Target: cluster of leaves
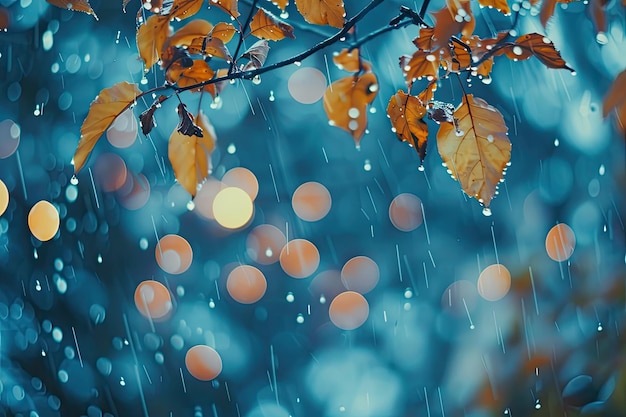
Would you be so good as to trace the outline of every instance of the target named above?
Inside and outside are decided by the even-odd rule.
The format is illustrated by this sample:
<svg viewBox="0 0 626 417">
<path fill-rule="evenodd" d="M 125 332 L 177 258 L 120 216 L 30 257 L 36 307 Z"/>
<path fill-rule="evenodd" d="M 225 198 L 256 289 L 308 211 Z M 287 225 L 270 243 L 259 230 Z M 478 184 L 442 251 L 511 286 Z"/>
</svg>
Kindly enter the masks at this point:
<svg viewBox="0 0 626 417">
<path fill-rule="evenodd" d="M 466 92 L 460 76 L 477 76 L 488 84 L 495 57 L 503 57 L 516 61 L 536 58 L 549 68 L 571 70 L 549 38 L 537 32 L 518 36 L 515 29 L 519 15 L 514 16 L 512 28 L 497 33 L 495 37 L 482 38 L 474 34 L 476 23 L 469 0 L 447 0 L 445 6 L 432 13 L 435 25 L 428 25 L 424 19 L 428 0 L 419 13 L 403 6 L 398 16 L 385 27 L 361 39 L 355 39 L 352 30 L 355 24 L 384 0 L 374 0 L 347 22 L 342 0 L 295 0 L 296 9 L 308 23 L 340 28 L 338 33 L 296 57 L 264 67 L 270 49 L 269 42 L 295 38 L 293 27 L 253 1 L 245 22 L 241 23 L 237 0 L 210 0 L 208 4 L 224 12 L 232 22 L 211 23 L 197 17 L 172 32 L 170 23 L 188 19 L 200 12 L 205 0 L 143 0 L 137 16 L 137 48 L 148 72 L 157 62 L 164 73 L 164 84 L 145 92 L 140 91 L 137 85 L 123 82 L 103 90 L 92 104 L 81 129 L 81 138 L 74 157 L 75 171 L 80 170 L 100 137 L 119 114 L 135 104 L 138 98 L 161 91 L 169 91 L 170 95 L 162 95 L 139 117 L 143 133 L 147 135 L 155 125 L 155 114 L 163 102 L 175 95 L 178 99 L 179 123 L 171 135 L 168 155 L 177 179 L 192 196 L 210 172 L 210 154 L 215 145 L 215 133 L 208 119 L 199 108 L 195 115 L 190 113 L 178 94 L 186 91 L 208 93 L 215 99 L 232 79 L 253 78 L 263 72 L 295 62 L 347 36 L 352 45 L 335 54 L 334 62 L 339 68 L 352 74 L 333 82 L 324 93 L 323 105 L 330 124 L 347 131 L 358 145 L 367 130 L 368 107 L 378 94 L 378 81 L 371 64 L 360 56 L 359 45 L 385 32 L 413 24 L 420 28 L 419 35 L 412 42 L 415 48 L 412 54 L 401 56 L 398 61 L 406 83 L 406 90 L 400 90 L 389 99 L 387 113 L 396 136 L 415 149 L 421 161 L 425 159 L 429 132 L 428 118 L 438 125 L 437 140 L 438 150 L 452 178 L 459 181 L 464 192 L 485 205 L 485 215 L 510 162 L 511 146 L 502 114 L 484 100 Z M 624 131 L 626 105 L 622 93 L 626 78 L 622 73 L 607 97 L 604 108 L 605 117 L 613 111 L 617 116 L 618 126 Z M 438 80 L 450 76 L 457 76 L 463 92 L 459 105 L 435 100 Z M 46 0 L 60 7 L 67 7 L 95 15 L 87 0 L 76 1 Z M 507 0 L 477 0 L 479 5 L 496 9 L 505 14 L 512 13 Z M 595 19 L 599 32 L 604 28 L 604 0 L 592 0 Z M 541 19 L 545 26 L 554 12 L 555 0 L 542 0 Z M 240 54 L 243 41 L 250 36 L 260 39 Z M 289 0 L 274 0 L 274 6 L 285 12 Z M 229 46 L 236 35 L 238 40 L 232 54 Z M 415 95 L 416 85 L 422 82 L 426 85 Z"/>
</svg>

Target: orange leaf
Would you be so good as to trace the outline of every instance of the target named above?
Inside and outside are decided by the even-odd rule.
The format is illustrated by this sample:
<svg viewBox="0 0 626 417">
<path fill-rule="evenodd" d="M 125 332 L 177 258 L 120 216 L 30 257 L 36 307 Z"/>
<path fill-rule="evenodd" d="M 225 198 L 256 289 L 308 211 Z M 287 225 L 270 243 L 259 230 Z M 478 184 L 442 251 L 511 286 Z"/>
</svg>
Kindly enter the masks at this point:
<svg viewBox="0 0 626 417">
<path fill-rule="evenodd" d="M 289 3 L 289 0 L 271 0 L 273 4 L 277 6 L 279 8 L 284 11 Z"/>
<path fill-rule="evenodd" d="M 210 37 L 220 39 L 224 43 L 228 43 L 233 37 L 237 30 L 233 24 L 222 22 L 218 22 L 209 34 Z"/>
<path fill-rule="evenodd" d="M 258 38 L 266 39 L 276 41 L 283 39 L 287 37 L 295 39 L 292 26 L 284 22 L 265 9 L 259 8 L 250 24 L 250 34 Z"/>
<path fill-rule="evenodd" d="M 89 111 L 81 127 L 81 136 L 73 158 L 75 172 L 77 172 L 82 168 L 98 140 L 108 127 L 112 124 L 116 117 L 135 103 L 136 98 L 141 92 L 136 84 L 132 84 L 125 82 L 120 82 L 108 88 L 103 89 L 90 105 Z"/>
<path fill-rule="evenodd" d="M 432 27 L 426 28 L 420 27 L 419 32 L 419 36 L 413 39 L 413 44 L 419 49 L 426 51 L 433 51 L 433 39 L 435 28 L 430 28 Z"/>
<path fill-rule="evenodd" d="M 177 82 L 179 87 L 186 87 L 200 83 L 212 79 L 215 73 L 211 67 L 203 60 L 194 60 L 192 66 L 183 72 Z M 216 95 L 215 86 L 214 84 L 208 84 L 203 87 L 190 91 L 205 91 L 214 96 Z"/>
<path fill-rule="evenodd" d="M 164 47 L 165 49 L 169 46 L 189 46 L 193 39 L 200 37 L 207 36 L 213 28 L 213 25 L 208 21 L 201 19 L 194 19 L 176 31 L 173 35 L 168 38 Z"/>
<path fill-rule="evenodd" d="M 180 133 L 176 128 L 170 137 L 168 149 L 168 156 L 176 178 L 181 185 L 194 197 L 197 190 L 197 186 L 209 176 L 210 162 L 210 155 L 214 148 L 216 139 L 214 128 L 202 111 L 198 115 L 193 122 L 202 129 L 202 136 L 188 136 Z"/>
<path fill-rule="evenodd" d="M 224 43 L 220 38 L 212 37 L 199 37 L 194 39 L 193 39 L 187 50 L 191 54 L 200 54 L 204 56 L 217 57 L 229 62 L 233 59 Z"/>
<path fill-rule="evenodd" d="M 63 9 L 83 12 L 94 16 L 95 19 L 98 20 L 98 18 L 91 6 L 88 0 L 45 0 L 49 3 L 53 5 Z"/>
<path fill-rule="evenodd" d="M 429 51 L 417 50 L 411 57 L 403 56 L 400 59 L 400 65 L 406 80 L 407 84 L 410 84 L 417 79 L 421 79 L 422 77 L 426 77 L 430 79 L 436 79 L 438 75 L 439 61 L 439 53 L 433 53 Z"/>
<path fill-rule="evenodd" d="M 450 12 L 453 19 L 458 23 L 462 23 L 461 32 L 464 36 L 469 36 L 472 34 L 475 27 L 475 21 L 471 7 L 470 0 L 446 0 L 447 7 Z"/>
<path fill-rule="evenodd" d="M 453 72 L 457 73 L 465 70 L 471 67 L 472 61 L 472 57 L 469 50 L 456 42 L 452 42 L 448 47 L 444 49 L 444 53 L 442 54 L 441 65 L 448 73 Z"/>
<path fill-rule="evenodd" d="M 360 50 L 355 48 L 350 52 L 348 48 L 344 48 L 338 54 L 337 52 L 333 54 L 333 61 L 338 68 L 348 72 L 371 71 L 371 64 L 367 61 L 360 58 Z"/>
<path fill-rule="evenodd" d="M 338 28 L 343 28 L 345 20 L 345 12 L 343 0 L 296 0 L 295 2 L 297 9 L 306 21 L 313 24 L 322 25 L 329 25 Z"/>
<path fill-rule="evenodd" d="M 238 10 L 238 0 L 210 0 L 209 4 L 214 5 L 218 7 L 236 19 L 240 14 Z"/>
<path fill-rule="evenodd" d="M 626 132 L 626 96 L 624 93 L 626 90 L 626 70 L 624 70 L 620 73 L 619 73 L 609 89 L 603 103 L 603 116 L 606 118 L 611 112 L 615 112 L 618 127 L 622 132 Z"/>
<path fill-rule="evenodd" d="M 561 69 L 567 69 L 573 72 L 574 70 L 568 66 L 561 56 L 559 52 L 555 47 L 551 40 L 543 35 L 536 33 L 532 33 L 521 36 L 512 43 L 497 51 L 494 55 L 500 55 L 504 54 L 509 58 L 515 60 L 525 60 L 534 55 L 537 58 L 545 65 L 550 68 Z"/>
<path fill-rule="evenodd" d="M 441 9 L 432 13 L 432 14 L 436 21 L 432 37 L 431 50 L 435 50 L 447 45 L 451 36 L 459 34 L 463 29 L 467 23 L 462 16 L 460 22 L 455 19 L 457 15 L 454 15 L 446 6 Z M 473 21 L 473 18 L 469 18 Z"/>
<path fill-rule="evenodd" d="M 509 6 L 506 0 L 478 0 L 478 3 L 482 6 L 488 7 L 490 8 L 494 8 L 507 15 L 511 13 L 510 10 Z"/>
<path fill-rule="evenodd" d="M 355 75 L 346 77 L 332 83 L 326 90 L 323 97 L 323 101 L 324 109 L 331 125 L 339 127 L 350 133 L 358 146 L 367 126 L 367 105 L 371 103 L 377 95 L 378 89 L 378 85 L 376 77 L 373 73 L 369 72 L 360 75 Z"/>
<path fill-rule="evenodd" d="M 416 150 L 422 162 L 426 154 L 426 149 L 428 134 L 428 125 L 422 120 L 426 112 L 426 107 L 419 97 L 407 95 L 400 89 L 395 95 L 390 98 L 387 109 L 387 114 L 391 121 L 392 129 L 396 134 L 399 140 L 407 143 Z"/>
<path fill-rule="evenodd" d="M 504 171 L 510 160 L 511 144 L 506 133 L 508 129 L 500 112 L 481 99 L 469 94 L 464 97 L 460 107 L 455 111 L 454 116 L 458 121 L 456 124 L 447 122 L 442 123 L 437 134 L 438 149 L 441 156 L 454 178 L 459 180 L 466 194 L 475 198 L 487 208 L 496 192 L 498 183 L 502 180 Z"/>
</svg>

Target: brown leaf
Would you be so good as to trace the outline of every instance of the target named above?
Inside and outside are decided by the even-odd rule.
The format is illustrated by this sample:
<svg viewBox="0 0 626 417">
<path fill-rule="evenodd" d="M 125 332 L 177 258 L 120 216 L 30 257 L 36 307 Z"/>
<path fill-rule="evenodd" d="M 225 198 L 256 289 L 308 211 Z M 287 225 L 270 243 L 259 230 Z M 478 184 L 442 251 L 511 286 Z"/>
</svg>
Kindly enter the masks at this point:
<svg viewBox="0 0 626 417">
<path fill-rule="evenodd" d="M 420 27 L 419 32 L 419 36 L 412 41 L 415 46 L 419 49 L 426 51 L 433 51 L 433 39 L 435 28 L 431 27 L 426 28 Z"/>
<path fill-rule="evenodd" d="M 511 13 L 510 10 L 509 6 L 506 0 L 478 0 L 478 3 L 482 6 L 492 8 L 494 8 L 507 15 Z"/>
<path fill-rule="evenodd" d="M 333 54 L 333 61 L 338 68 L 345 71 L 350 72 L 355 72 L 364 71 L 366 72 L 371 70 L 371 65 L 368 61 L 364 60 L 360 57 L 360 51 L 356 48 L 350 51 L 348 48 L 344 48 L 338 53 Z"/>
<path fill-rule="evenodd" d="M 626 133 L 626 94 L 623 93 L 626 91 L 626 70 L 624 70 L 618 74 L 616 78 L 610 87 L 605 97 L 603 104 L 603 117 L 607 118 L 610 113 L 614 112 L 619 130 Z"/>
<path fill-rule="evenodd" d="M 515 60 L 525 60 L 533 56 L 540 60 L 545 65 L 550 68 L 561 69 L 567 69 L 573 72 L 574 70 L 567 65 L 556 48 L 551 40 L 543 35 L 536 33 L 532 33 L 521 36 L 512 43 L 507 44 L 505 47 L 497 51 L 494 55 L 500 55 L 504 54 L 509 58 Z"/>
<path fill-rule="evenodd" d="M 189 46 L 194 39 L 200 37 L 205 37 L 210 33 L 214 26 L 208 21 L 201 19 L 194 19 L 179 29 L 171 36 L 167 40 L 164 48 L 171 46 Z"/>
<path fill-rule="evenodd" d="M 200 54 L 206 57 L 217 57 L 225 60 L 228 62 L 232 61 L 232 57 L 230 54 L 228 49 L 220 38 L 214 37 L 199 37 L 194 39 L 193 39 L 187 50 L 191 54 Z"/>
<path fill-rule="evenodd" d="M 198 136 L 194 135 L 190 136 L 184 135 L 175 129 L 170 137 L 168 149 L 168 156 L 176 178 L 181 185 L 194 197 L 198 186 L 202 181 L 208 177 L 210 166 L 210 157 L 215 145 L 215 132 L 207 117 L 201 111 L 193 122 L 202 128 L 203 136 Z"/>
<path fill-rule="evenodd" d="M 267 40 L 259 40 L 249 48 L 242 54 L 242 58 L 246 58 L 250 60 L 249 64 L 243 70 L 257 69 L 263 66 L 267 57 L 270 48 Z"/>
<path fill-rule="evenodd" d="M 343 0 L 296 0 L 295 3 L 298 11 L 308 23 L 320 25 L 329 25 L 338 28 L 343 28 L 345 20 L 345 12 Z"/>
<path fill-rule="evenodd" d="M 275 5 L 283 11 L 284 11 L 289 3 L 289 0 L 271 0 L 274 5 Z"/>
<path fill-rule="evenodd" d="M 209 34 L 209 37 L 214 38 L 220 39 L 224 44 L 229 42 L 233 37 L 237 30 L 233 24 L 222 22 L 218 22 Z"/>
<path fill-rule="evenodd" d="M 441 62 L 442 67 L 449 73 L 454 72 L 456 73 L 464 71 L 471 67 L 472 61 L 471 49 L 469 50 L 462 45 L 456 42 L 451 42 L 443 51 Z"/>
<path fill-rule="evenodd" d="M 326 90 L 323 97 L 323 101 L 324 109 L 331 125 L 339 127 L 350 133 L 358 146 L 367 126 L 367 105 L 371 103 L 377 95 L 378 89 L 378 85 L 376 77 L 372 72 L 368 72 L 361 75 L 355 75 L 346 77 L 332 83 Z"/>
<path fill-rule="evenodd" d="M 193 65 L 193 61 L 189 54 L 188 50 L 179 47 L 171 46 L 162 54 L 161 61 L 161 68 L 165 69 L 166 71 L 165 77 L 168 82 L 175 83 L 180 76 L 181 72 Z"/>
<path fill-rule="evenodd" d="M 156 125 L 156 122 L 154 118 L 154 114 L 157 109 L 161 107 L 161 103 L 169 98 L 161 94 L 154 102 L 150 107 L 140 114 L 139 119 L 141 128 L 144 135 L 148 135 Z"/>
<path fill-rule="evenodd" d="M 471 7 L 470 0 L 446 0 L 447 7 L 450 12 L 453 19 L 457 22 L 462 24 L 461 30 L 462 36 L 471 36 L 475 27 L 475 19 Z M 439 24 L 439 21 L 436 22 Z"/>
<path fill-rule="evenodd" d="M 400 89 L 395 95 L 390 98 L 387 108 L 387 114 L 391 121 L 392 129 L 396 134 L 399 140 L 407 143 L 415 149 L 419 156 L 421 161 L 425 159 L 428 134 L 428 125 L 422 120 L 426 113 L 425 103 L 423 103 L 419 97 L 407 95 Z"/>
<path fill-rule="evenodd" d="M 400 66 L 407 83 L 410 84 L 416 80 L 425 77 L 432 79 L 436 79 L 438 75 L 439 59 L 440 54 L 428 51 L 418 50 L 411 57 L 403 56 L 400 59 Z"/>
<path fill-rule="evenodd" d="M 180 87 L 188 87 L 212 79 L 215 73 L 211 67 L 203 60 L 194 60 L 192 66 L 183 71 L 177 81 L 177 85 Z M 203 87 L 193 91 L 199 91 L 203 90 L 210 93 L 213 96 L 215 96 L 215 85 L 209 84 Z"/>
<path fill-rule="evenodd" d="M 202 137 L 203 133 L 202 129 L 193 122 L 191 113 L 186 110 L 186 106 L 184 103 L 180 103 L 177 107 L 177 111 L 179 116 L 179 123 L 176 130 L 184 135 Z"/>
<path fill-rule="evenodd" d="M 132 84 L 125 82 L 120 82 L 108 88 L 103 89 L 90 105 L 89 111 L 81 127 L 81 136 L 73 158 L 75 172 L 78 172 L 84 165 L 87 159 L 98 140 L 104 132 L 113 122 L 118 115 L 135 103 L 136 98 L 141 92 L 136 84 Z"/>
<path fill-rule="evenodd" d="M 250 24 L 250 34 L 258 38 L 276 41 L 286 38 L 296 39 L 293 33 L 294 28 L 290 25 L 281 20 L 270 12 L 262 8 L 259 8 L 253 18 Z"/>
<path fill-rule="evenodd" d="M 209 5 L 214 5 L 218 7 L 236 19 L 240 14 L 238 10 L 238 0 L 211 0 Z"/>
<path fill-rule="evenodd" d="M 455 15 L 446 6 L 441 9 L 432 13 L 432 14 L 436 21 L 432 37 L 431 50 L 435 50 L 447 45 L 451 36 L 461 33 L 467 22 L 463 20 L 459 21 L 455 20 Z"/>
<path fill-rule="evenodd" d="M 508 129 L 500 112 L 481 99 L 469 94 L 464 97 L 461 105 L 454 113 L 457 123 L 442 123 L 437 134 L 438 149 L 441 156 L 454 178 L 459 180 L 466 194 L 475 198 L 487 208 L 496 193 L 497 185 L 503 177 L 504 171 L 510 160 L 511 144 L 506 133 Z"/>
<path fill-rule="evenodd" d="M 46 0 L 48 3 L 63 9 L 82 12 L 93 15 L 96 20 L 98 20 L 98 18 L 91 6 L 88 0 Z"/>
</svg>

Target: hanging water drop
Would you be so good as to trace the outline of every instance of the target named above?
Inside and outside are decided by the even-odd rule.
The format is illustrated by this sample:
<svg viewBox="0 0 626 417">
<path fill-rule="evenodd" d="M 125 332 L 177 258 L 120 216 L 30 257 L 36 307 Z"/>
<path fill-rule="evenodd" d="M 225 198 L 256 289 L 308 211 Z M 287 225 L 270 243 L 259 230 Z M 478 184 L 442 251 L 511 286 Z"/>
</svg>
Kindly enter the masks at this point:
<svg viewBox="0 0 626 417">
<path fill-rule="evenodd" d="M 369 159 L 366 159 L 364 163 L 363 169 L 368 172 L 371 171 L 372 167 L 372 166 Z"/>
<path fill-rule="evenodd" d="M 101 254 L 98 254 L 97 258 L 97 262 L 100 264 L 101 264 L 103 260 Z"/>
<path fill-rule="evenodd" d="M 259 85 L 261 83 L 261 79 L 260 75 L 257 75 L 252 79 L 252 83 L 256 85 Z"/>
<path fill-rule="evenodd" d="M 488 207 L 484 207 L 482 211 L 482 214 L 487 217 L 491 216 L 492 214 L 492 212 L 490 208 Z"/>
<path fill-rule="evenodd" d="M 269 99 L 270 102 L 274 102 L 275 100 L 275 98 L 273 90 L 270 90 L 270 94 Z"/>
<path fill-rule="evenodd" d="M 420 165 L 418 167 L 418 171 L 423 172 L 425 171 L 425 169 L 422 163 L 420 163 Z"/>
<path fill-rule="evenodd" d="M 297 316 L 296 321 L 299 325 L 300 324 L 304 323 L 305 319 L 304 320 L 304 315 L 301 313 L 300 312 Z"/>
<path fill-rule="evenodd" d="M 76 175 L 73 175 L 70 180 L 70 183 L 73 185 L 77 185 L 79 182 L 78 177 L 77 179 Z"/>
</svg>

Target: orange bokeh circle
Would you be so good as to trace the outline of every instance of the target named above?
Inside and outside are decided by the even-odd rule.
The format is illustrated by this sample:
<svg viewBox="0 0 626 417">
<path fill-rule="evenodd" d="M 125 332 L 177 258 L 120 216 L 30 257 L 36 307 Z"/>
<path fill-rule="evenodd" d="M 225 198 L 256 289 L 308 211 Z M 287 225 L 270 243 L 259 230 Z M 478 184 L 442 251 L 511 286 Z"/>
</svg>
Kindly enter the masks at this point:
<svg viewBox="0 0 626 417">
<path fill-rule="evenodd" d="M 315 245 L 309 241 L 304 239 L 296 239 L 287 243 L 282 249 L 279 257 L 281 266 L 285 273 L 294 278 L 305 278 L 313 274 L 318 268 L 320 260 L 319 252 Z"/>
<path fill-rule="evenodd" d="M 218 352 L 214 349 L 205 345 L 197 345 L 190 348 L 187 352 L 185 358 L 185 364 L 187 369 L 192 376 L 201 381 L 209 381 L 214 379 L 222 372 L 222 360 Z"/>
<path fill-rule="evenodd" d="M 286 238 L 280 229 L 272 225 L 267 224 L 263 224 L 254 228 L 247 237 L 246 244 L 248 256 L 254 261 L 260 264 L 265 265 L 273 264 L 279 260 L 281 249 L 286 245 Z"/>
<path fill-rule="evenodd" d="M 498 264 L 492 264 L 483 269 L 478 279 L 477 286 L 478 292 L 480 296 L 489 301 L 496 301 L 502 299 L 509 292 L 511 285 L 511 278 L 510 273 L 504 265 Z"/>
<path fill-rule="evenodd" d="M 567 224 L 561 223 L 551 228 L 546 237 L 545 244 L 546 251 L 549 257 L 555 261 L 564 261 L 570 258 L 574 251 L 576 244 L 576 238 L 572 229 Z"/>
<path fill-rule="evenodd" d="M 404 232 L 409 232 L 416 229 L 421 225 L 423 220 L 422 205 L 421 200 L 415 195 L 408 193 L 402 193 L 395 197 L 392 201 L 389 207 L 389 217 L 394 227 Z"/>
<path fill-rule="evenodd" d="M 345 263 L 345 264 L 341 271 L 341 280 L 346 289 L 364 294 L 372 290 L 377 284 L 379 280 L 380 274 L 378 266 L 371 258 L 364 256 L 356 256 Z"/>
<path fill-rule="evenodd" d="M 99 155 L 94 165 L 93 173 L 94 179 L 104 192 L 110 192 L 119 190 L 126 182 L 128 174 L 126 165 L 122 158 L 115 154 L 111 153 L 106 153 Z"/>
<path fill-rule="evenodd" d="M 3 215 L 8 206 L 9 200 L 9 194 L 8 189 L 5 184 L 1 179 L 0 182 L 0 216 Z"/>
<path fill-rule="evenodd" d="M 246 265 L 242 265 L 233 269 L 228 276 L 227 281 L 227 290 L 233 299 L 243 304 L 250 304 L 254 303 L 262 298 L 267 288 L 267 282 L 263 273 L 258 269 L 252 266 Z"/>
<path fill-rule="evenodd" d="M 221 180 L 224 185 L 228 187 L 236 187 L 245 191 L 250 197 L 252 201 L 257 197 L 259 189 L 259 184 L 255 175 L 248 169 L 242 167 L 238 167 L 229 170 L 224 175 Z"/>
<path fill-rule="evenodd" d="M 28 216 L 28 225 L 31 232 L 39 241 L 49 241 L 55 236 L 59 228 L 60 222 L 59 213 L 55 207 L 49 201 L 41 200 L 34 205 L 31 209 Z"/>
<path fill-rule="evenodd" d="M 299 186 L 294 192 L 292 199 L 292 207 L 297 216 L 303 220 L 311 222 L 317 221 L 325 217 L 330 210 L 332 203 L 331 195 L 325 186 L 316 182 L 308 182 Z"/>
<path fill-rule="evenodd" d="M 175 234 L 169 234 L 160 239 L 155 248 L 155 257 L 158 264 L 165 272 L 172 274 L 180 274 L 185 272 L 191 265 L 193 257 L 193 252 L 191 247 L 187 240 L 180 236 Z"/>
<path fill-rule="evenodd" d="M 343 330 L 352 330 L 358 328 L 367 320 L 369 313 L 369 305 L 366 299 L 359 293 L 352 291 L 346 291 L 336 296 L 331 303 L 329 309 L 329 316 L 334 325 Z"/>
<path fill-rule="evenodd" d="M 147 280 L 140 283 L 137 287 L 134 294 L 134 301 L 137 308 L 144 317 L 154 319 L 161 319 L 168 315 L 172 309 L 172 303 L 171 296 L 167 288 L 159 282 L 151 280 Z"/>
</svg>

